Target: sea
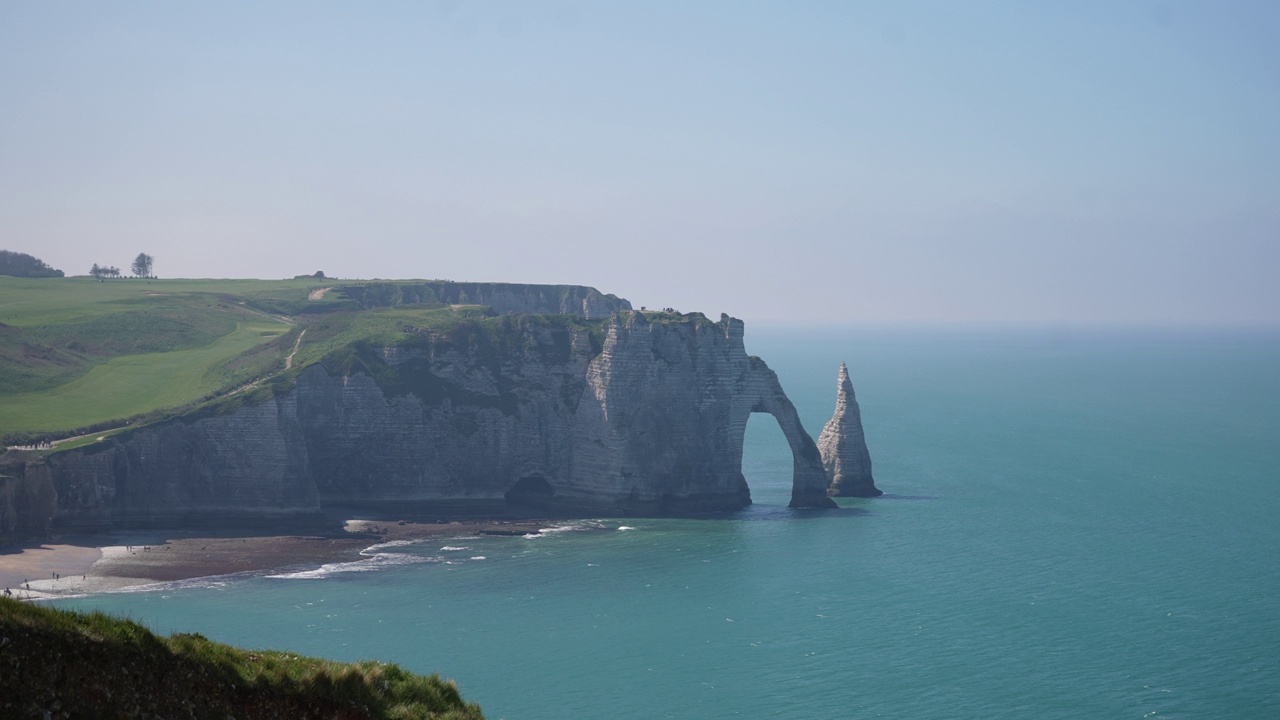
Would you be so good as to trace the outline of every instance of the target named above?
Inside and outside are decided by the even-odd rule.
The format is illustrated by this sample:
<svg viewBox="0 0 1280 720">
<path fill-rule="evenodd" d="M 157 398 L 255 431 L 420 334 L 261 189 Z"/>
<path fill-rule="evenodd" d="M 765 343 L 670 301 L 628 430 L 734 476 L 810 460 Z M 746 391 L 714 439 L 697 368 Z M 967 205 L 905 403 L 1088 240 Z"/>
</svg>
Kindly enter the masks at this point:
<svg viewBox="0 0 1280 720">
<path fill-rule="evenodd" d="M 283 649 L 342 660 L 376 659 L 451 678 L 493 720 L 720 718 L 1280 718 L 1280 333 L 1154 329 L 796 329 L 748 327 L 747 348 L 772 366 L 815 439 L 834 408 L 838 365 L 848 362 L 882 498 L 839 500 L 839 510 L 788 510 L 792 458 L 773 418 L 755 414 L 747 428 L 743 468 L 755 503 L 743 512 L 694 519 L 596 518 L 553 522 L 526 537 L 460 537 L 370 547 L 359 561 L 196 580 L 56 602 L 56 606 L 121 614 L 162 632 L 193 632 L 242 647 Z"/>
</svg>

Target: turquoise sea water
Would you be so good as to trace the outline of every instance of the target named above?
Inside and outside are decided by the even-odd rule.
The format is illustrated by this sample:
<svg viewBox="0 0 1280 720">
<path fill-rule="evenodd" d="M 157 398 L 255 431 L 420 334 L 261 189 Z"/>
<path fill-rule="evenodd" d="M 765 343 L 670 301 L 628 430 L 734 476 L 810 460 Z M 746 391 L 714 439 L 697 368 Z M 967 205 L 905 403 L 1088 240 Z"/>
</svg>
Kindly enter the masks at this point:
<svg viewBox="0 0 1280 720">
<path fill-rule="evenodd" d="M 833 408 L 838 363 L 849 362 L 883 499 L 842 501 L 840 511 L 788 511 L 790 460 L 782 434 L 769 416 L 752 417 L 743 467 L 757 504 L 741 514 L 700 520 L 592 519 L 529 538 L 471 538 L 374 548 L 360 564 L 177 584 L 157 591 L 104 595 L 58 603 L 126 614 L 161 631 L 195 631 L 239 646 L 284 648 L 341 659 L 377 658 L 450 677 L 494 719 L 611 718 L 1277 718 L 1280 706 L 1280 337 L 1225 333 L 856 332 L 748 331 L 748 349 L 771 363 L 815 438 Z"/>
</svg>

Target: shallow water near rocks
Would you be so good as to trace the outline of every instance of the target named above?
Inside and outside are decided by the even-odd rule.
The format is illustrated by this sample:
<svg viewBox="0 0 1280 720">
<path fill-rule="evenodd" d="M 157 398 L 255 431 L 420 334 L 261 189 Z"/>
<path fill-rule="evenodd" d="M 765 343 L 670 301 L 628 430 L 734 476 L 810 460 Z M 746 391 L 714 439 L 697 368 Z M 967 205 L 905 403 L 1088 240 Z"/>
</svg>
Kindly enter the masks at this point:
<svg viewBox="0 0 1280 720">
<path fill-rule="evenodd" d="M 781 432 L 770 416 L 752 416 L 743 466 L 756 504 L 740 514 L 688 520 L 625 518 L 549 524 L 548 531 L 524 537 L 465 537 L 373 547 L 361 561 L 173 584 L 160 589 L 58 601 L 57 606 L 122 613 L 163 632 L 195 632 L 239 646 L 277 648 L 347 660 L 375 658 L 450 677 L 493 718 L 836 718 L 841 717 L 1130 718 L 1280 718 L 1280 522 L 1280 336 L 1237 333 L 818 332 L 747 329 L 747 350 L 768 360 L 815 438 L 833 408 L 837 365 L 848 361 L 883 499 L 842 501 L 839 511 L 788 511 L 791 459 Z"/>
</svg>

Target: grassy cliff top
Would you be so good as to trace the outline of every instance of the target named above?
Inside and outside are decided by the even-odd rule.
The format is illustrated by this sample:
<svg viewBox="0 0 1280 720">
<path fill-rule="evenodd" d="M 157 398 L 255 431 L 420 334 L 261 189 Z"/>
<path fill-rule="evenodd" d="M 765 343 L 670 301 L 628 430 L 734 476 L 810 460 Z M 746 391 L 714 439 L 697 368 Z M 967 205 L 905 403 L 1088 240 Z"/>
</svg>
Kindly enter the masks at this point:
<svg viewBox="0 0 1280 720">
<path fill-rule="evenodd" d="M 117 280 L 102 282 L 89 278 L 32 279 L 0 277 L 0 435 L 12 437 L 25 432 L 56 434 L 192 403 L 254 380 L 280 359 L 261 367 L 234 367 L 231 361 L 256 347 L 268 345 L 291 330 L 296 322 L 281 315 L 280 308 L 305 307 L 317 281 L 172 280 Z M 316 310 L 335 301 L 323 299 L 315 302 Z"/>
<path fill-rule="evenodd" d="M 98 613 L 86 614 L 51 609 L 0 597 L 0 695 L 0 717 L 100 717 L 112 714 L 174 718 L 277 717 L 302 718 L 429 718 L 443 720 L 483 720 L 479 706 L 464 702 L 454 685 L 436 676 L 417 676 L 394 665 L 375 662 L 341 663 L 276 651 L 248 651 L 213 642 L 197 634 L 156 635 L 139 624 Z"/>
<path fill-rule="evenodd" d="M 435 281 L 344 281 L 321 278 L 282 280 L 98 280 L 91 278 L 0 278 L 0 438 L 7 444 L 23 444 L 47 437 L 91 436 L 168 417 L 262 386 L 357 343 L 392 345 L 408 341 L 413 333 L 467 323 L 481 333 L 500 334 L 503 329 L 488 307 L 452 302 L 471 295 L 526 292 L 555 299 L 571 294 L 614 299 L 588 287 Z M 575 322 L 571 317 L 546 315 L 547 322 Z"/>
</svg>

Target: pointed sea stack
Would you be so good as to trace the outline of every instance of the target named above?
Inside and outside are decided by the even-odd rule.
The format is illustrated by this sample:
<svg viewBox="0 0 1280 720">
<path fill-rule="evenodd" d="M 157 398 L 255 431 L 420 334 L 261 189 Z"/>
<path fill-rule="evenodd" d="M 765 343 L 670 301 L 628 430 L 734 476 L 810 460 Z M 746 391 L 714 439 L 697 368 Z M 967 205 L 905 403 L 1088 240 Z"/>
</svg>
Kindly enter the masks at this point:
<svg viewBox="0 0 1280 720">
<path fill-rule="evenodd" d="M 870 456 L 866 444 L 860 416 L 860 412 L 846 366 L 843 362 L 839 368 L 837 402 L 834 414 L 824 427 L 817 443 L 825 470 L 830 481 L 829 493 L 836 496 L 855 497 L 875 497 L 884 494 L 874 486 Z"/>
</svg>

